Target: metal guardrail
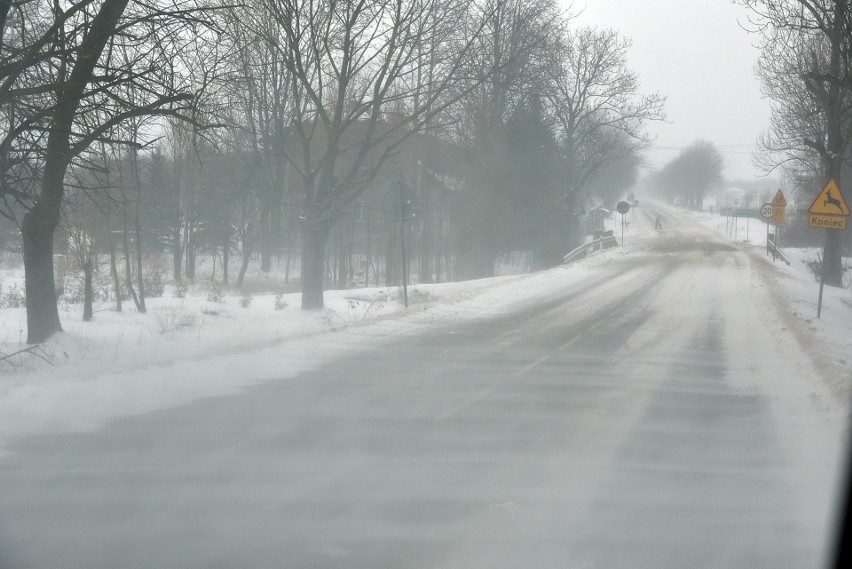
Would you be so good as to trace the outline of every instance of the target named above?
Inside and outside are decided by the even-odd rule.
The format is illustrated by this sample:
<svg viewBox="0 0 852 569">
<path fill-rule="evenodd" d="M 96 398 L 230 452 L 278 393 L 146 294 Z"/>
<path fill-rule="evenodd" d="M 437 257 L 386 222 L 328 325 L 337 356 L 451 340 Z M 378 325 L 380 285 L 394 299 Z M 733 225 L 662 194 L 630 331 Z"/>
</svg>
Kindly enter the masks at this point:
<svg viewBox="0 0 852 569">
<path fill-rule="evenodd" d="M 600 250 L 618 246 L 618 242 L 614 236 L 610 235 L 589 242 L 579 246 L 563 257 L 562 263 L 566 264 L 578 259 L 586 256 L 591 251 Z"/>
<path fill-rule="evenodd" d="M 773 254 L 773 257 L 781 260 L 788 265 L 790 265 L 790 261 L 788 261 L 781 251 L 776 245 L 773 239 L 767 239 L 767 254 Z"/>
</svg>

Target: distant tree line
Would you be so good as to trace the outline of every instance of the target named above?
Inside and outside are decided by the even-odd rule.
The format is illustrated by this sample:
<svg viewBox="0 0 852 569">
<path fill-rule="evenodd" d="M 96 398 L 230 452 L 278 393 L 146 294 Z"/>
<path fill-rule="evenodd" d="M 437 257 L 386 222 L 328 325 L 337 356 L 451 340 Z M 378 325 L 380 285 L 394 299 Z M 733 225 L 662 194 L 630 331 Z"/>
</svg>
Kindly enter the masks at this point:
<svg viewBox="0 0 852 569">
<path fill-rule="evenodd" d="M 713 191 L 718 190 L 723 182 L 724 161 L 718 150 L 711 142 L 698 140 L 689 146 L 683 149 L 659 171 L 651 174 L 645 182 L 651 191 L 673 203 L 677 200 L 682 200 L 682 206 L 701 211 L 706 196 Z"/>
<path fill-rule="evenodd" d="M 500 256 L 524 251 L 539 267 L 554 263 L 579 237 L 580 218 L 592 196 L 611 203 L 633 182 L 647 138 L 645 124 L 662 118 L 662 96 L 639 94 L 637 78 L 624 63 L 630 42 L 613 31 L 576 27 L 554 0 L 251 0 L 235 3 L 218 0 L 86 0 L 79 2 L 1 0 L 0 11 L 0 213 L 21 232 L 26 276 L 28 342 L 41 342 L 60 329 L 54 286 L 53 254 L 60 247 L 85 275 L 87 298 L 86 317 L 91 317 L 91 273 L 108 268 L 118 309 L 129 295 L 140 312 L 145 310 L 144 262 L 149 251 L 169 252 L 174 282 L 195 278 L 199 254 L 217 258 L 222 282 L 241 286 L 251 257 L 258 255 L 263 272 L 283 262 L 288 276 L 301 283 L 303 308 L 322 307 L 324 287 L 346 287 L 357 275 L 366 283 L 398 279 L 399 232 L 383 222 L 383 200 L 390 184 L 401 181 L 411 188 L 420 206 L 416 220 L 404 226 L 407 245 L 421 282 L 490 276 Z"/>
</svg>

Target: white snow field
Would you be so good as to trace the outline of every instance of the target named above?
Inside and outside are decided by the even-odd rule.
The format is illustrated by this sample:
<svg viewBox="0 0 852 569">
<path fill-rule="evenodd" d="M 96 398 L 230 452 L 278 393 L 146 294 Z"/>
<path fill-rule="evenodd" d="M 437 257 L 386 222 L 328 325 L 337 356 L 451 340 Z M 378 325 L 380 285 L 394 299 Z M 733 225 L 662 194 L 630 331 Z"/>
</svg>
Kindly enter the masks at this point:
<svg viewBox="0 0 852 569">
<path fill-rule="evenodd" d="M 803 263 L 772 264 L 758 243 L 737 243 L 716 231 L 714 217 L 638 208 L 630 213 L 624 246 L 566 266 L 527 275 L 416 288 L 418 303 L 403 311 L 393 289 L 329 291 L 323 313 L 302 313 L 297 295 L 286 296 L 287 309 L 275 310 L 273 297 L 256 297 L 247 309 L 234 297 L 221 304 L 190 298 L 152 299 L 149 314 L 99 312 L 90 324 L 63 313 L 66 331 L 46 346 L 58 362 L 0 378 L 0 568 L 286 567 L 303 568 L 643 568 L 824 567 L 830 551 L 849 411 L 852 352 L 852 290 L 827 288 L 822 319 L 815 320 L 816 286 Z M 13 351 L 22 316 L 14 309 L 0 315 L 3 352 Z M 657 211 L 666 217 L 663 232 L 649 229 Z"/>
</svg>

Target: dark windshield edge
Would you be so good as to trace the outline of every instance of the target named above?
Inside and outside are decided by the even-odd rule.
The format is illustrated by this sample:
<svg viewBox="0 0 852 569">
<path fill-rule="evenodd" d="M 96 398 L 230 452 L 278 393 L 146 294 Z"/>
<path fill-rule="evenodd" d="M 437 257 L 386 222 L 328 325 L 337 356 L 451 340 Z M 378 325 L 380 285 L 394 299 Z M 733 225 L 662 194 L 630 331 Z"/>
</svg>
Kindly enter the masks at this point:
<svg viewBox="0 0 852 569">
<path fill-rule="evenodd" d="M 838 497 L 844 498 L 836 514 L 836 539 L 833 550 L 833 569 L 840 569 L 852 566 L 852 534 L 852 479 L 852 438 L 847 442 L 846 467 L 841 479 L 845 484 L 840 485 L 840 492 L 846 494 Z M 851 428 L 848 434 L 852 434 Z"/>
</svg>

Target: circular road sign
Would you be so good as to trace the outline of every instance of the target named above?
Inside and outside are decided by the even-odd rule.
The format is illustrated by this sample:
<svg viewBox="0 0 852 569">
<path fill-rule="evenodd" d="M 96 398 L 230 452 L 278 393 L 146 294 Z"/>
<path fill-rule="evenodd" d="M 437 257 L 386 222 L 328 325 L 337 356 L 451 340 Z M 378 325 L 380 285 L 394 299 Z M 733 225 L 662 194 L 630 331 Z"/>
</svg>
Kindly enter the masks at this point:
<svg viewBox="0 0 852 569">
<path fill-rule="evenodd" d="M 769 203 L 764 203 L 760 209 L 760 213 L 763 218 L 768 219 L 772 217 L 773 213 L 773 206 Z"/>
<path fill-rule="evenodd" d="M 628 202 L 624 201 L 620 201 L 617 205 L 617 210 L 620 214 L 624 215 L 625 214 L 629 211 L 630 207 Z"/>
</svg>

